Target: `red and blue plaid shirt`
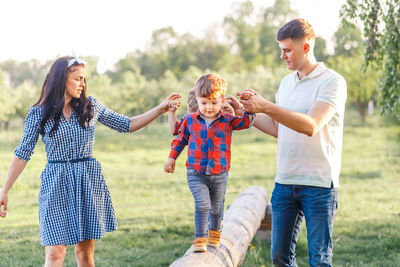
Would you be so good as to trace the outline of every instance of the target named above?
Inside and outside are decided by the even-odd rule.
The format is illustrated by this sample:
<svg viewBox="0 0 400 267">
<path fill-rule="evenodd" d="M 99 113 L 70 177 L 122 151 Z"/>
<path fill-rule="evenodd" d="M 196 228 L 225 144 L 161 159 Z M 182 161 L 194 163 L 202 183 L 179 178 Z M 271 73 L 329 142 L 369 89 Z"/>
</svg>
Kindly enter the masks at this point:
<svg viewBox="0 0 400 267">
<path fill-rule="evenodd" d="M 231 154 L 231 138 L 233 130 L 240 130 L 250 128 L 256 115 L 245 112 L 242 118 L 226 113 L 220 112 L 218 118 L 208 125 L 205 120 L 201 115 L 199 110 L 195 113 L 186 114 L 180 127 L 178 135 L 172 142 L 171 147 L 170 158 L 177 159 L 180 154 L 186 145 L 188 145 L 188 157 L 186 163 L 187 169 L 193 169 L 202 174 L 214 175 L 228 172 L 230 168 Z"/>
</svg>

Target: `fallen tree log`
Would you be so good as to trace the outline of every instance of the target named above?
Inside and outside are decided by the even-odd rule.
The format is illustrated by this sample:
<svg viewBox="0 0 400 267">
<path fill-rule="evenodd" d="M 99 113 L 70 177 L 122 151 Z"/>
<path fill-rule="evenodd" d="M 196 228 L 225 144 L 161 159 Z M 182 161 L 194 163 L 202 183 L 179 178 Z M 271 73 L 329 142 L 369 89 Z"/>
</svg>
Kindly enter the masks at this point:
<svg viewBox="0 0 400 267">
<path fill-rule="evenodd" d="M 261 223 L 265 216 L 266 209 L 268 202 L 268 194 L 263 187 L 256 186 L 252 186 L 239 195 L 230 206 L 224 216 L 223 223 L 223 229 L 221 235 L 221 243 L 218 249 L 208 247 L 208 251 L 204 253 L 199 253 L 193 252 L 191 248 L 180 258 L 173 262 L 169 267 L 201 267 L 205 266 L 210 267 L 236 267 L 241 264 L 246 254 L 249 245 Z"/>
</svg>

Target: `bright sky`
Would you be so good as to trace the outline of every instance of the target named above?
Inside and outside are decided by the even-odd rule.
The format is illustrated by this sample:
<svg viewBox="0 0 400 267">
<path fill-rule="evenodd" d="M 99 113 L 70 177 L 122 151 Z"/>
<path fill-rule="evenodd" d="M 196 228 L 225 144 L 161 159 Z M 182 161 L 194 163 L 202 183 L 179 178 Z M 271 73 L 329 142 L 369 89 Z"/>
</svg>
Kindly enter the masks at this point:
<svg viewBox="0 0 400 267">
<path fill-rule="evenodd" d="M 189 32 L 197 36 L 202 36 L 206 28 L 215 23 L 221 23 L 225 15 L 229 13 L 235 0 L 99 0 L 4 0 L 0 2 L 0 62 L 10 58 L 20 61 L 36 58 L 42 61 L 69 54 L 74 50 L 80 55 L 87 56 L 99 56 L 102 68 L 109 68 L 120 58 L 137 49 L 143 49 L 151 37 L 153 31 L 160 28 L 171 26 L 180 34 Z M 345 0 L 292 0 L 291 7 L 299 11 L 300 16 L 308 20 L 314 27 L 316 34 L 330 41 L 339 24 L 339 9 Z M 251 0 L 257 8 L 271 6 L 275 0 Z"/>
</svg>

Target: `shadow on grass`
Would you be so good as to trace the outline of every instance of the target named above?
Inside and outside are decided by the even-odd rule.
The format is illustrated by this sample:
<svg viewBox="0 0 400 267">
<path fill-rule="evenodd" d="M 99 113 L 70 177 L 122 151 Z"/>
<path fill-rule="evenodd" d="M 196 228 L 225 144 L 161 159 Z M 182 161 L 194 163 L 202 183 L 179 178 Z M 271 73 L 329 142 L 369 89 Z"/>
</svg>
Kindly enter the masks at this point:
<svg viewBox="0 0 400 267">
<path fill-rule="evenodd" d="M 375 171 L 363 172 L 360 171 L 344 172 L 341 173 L 341 177 L 348 177 L 354 179 L 375 179 L 382 178 L 381 175 L 381 171 L 379 170 Z"/>
<path fill-rule="evenodd" d="M 400 259 L 400 230 L 398 226 L 400 223 L 400 218 L 397 214 L 391 217 L 383 220 L 371 220 L 359 222 L 337 222 L 334 229 L 334 266 L 386 266 L 390 267 L 398 266 Z"/>
<path fill-rule="evenodd" d="M 120 229 L 108 234 L 102 239 L 96 241 L 95 257 L 97 266 L 168 266 L 176 259 L 182 256 L 191 245 L 193 237 L 193 226 L 178 222 L 174 225 L 149 227 L 143 226 L 149 218 L 138 218 L 126 218 L 119 221 Z M 333 235 L 334 251 L 333 266 L 397 266 L 400 261 L 400 230 L 398 226 L 400 222 L 400 214 L 394 214 L 387 218 L 361 221 L 335 221 L 334 233 Z M 38 239 L 38 225 L 25 225 L 16 227 L 6 226 L 2 227 L 0 233 L 3 237 L 0 248 L 4 255 L 8 255 L 1 266 L 41 266 L 44 261 L 44 251 Z M 242 266 L 272 266 L 270 255 L 271 244 L 269 240 L 265 241 L 253 240 Z M 298 266 L 307 266 L 308 260 L 307 242 L 304 224 L 296 251 Z M 64 266 L 76 266 L 73 249 L 69 248 Z M 5 237 L 4 235 L 13 231 L 19 233 L 15 236 L 11 235 Z"/>
<path fill-rule="evenodd" d="M 399 214 L 395 214 L 391 217 L 383 220 L 371 220 L 359 222 L 353 221 L 354 222 L 335 221 L 333 236 L 333 266 L 354 266 L 359 267 L 363 266 L 376 267 L 382 266 L 389 267 L 399 266 L 400 258 L 400 230 L 398 226 L 400 223 L 400 218 Z M 249 248 L 242 266 L 259 266 L 263 265 L 266 267 L 273 266 L 270 254 L 271 244 L 270 240 L 263 241 L 257 240 L 253 240 Z M 296 258 L 298 266 L 308 266 L 308 253 L 306 235 L 306 230 L 303 222 L 303 225 L 296 250 Z"/>
<path fill-rule="evenodd" d="M 102 262 L 100 266 L 110 266 L 105 263 L 111 263 L 115 257 L 110 253 L 110 249 L 114 251 L 118 254 L 118 262 L 114 262 L 113 266 L 168 266 L 177 258 L 181 257 L 192 244 L 193 232 L 193 228 L 182 225 L 176 225 L 158 229 L 146 229 L 133 230 L 133 225 L 131 231 L 117 231 L 109 235 L 101 241 L 102 247 L 98 252 L 102 254 Z M 139 217 L 136 222 L 141 221 Z M 126 222 L 121 220 L 121 224 Z"/>
</svg>

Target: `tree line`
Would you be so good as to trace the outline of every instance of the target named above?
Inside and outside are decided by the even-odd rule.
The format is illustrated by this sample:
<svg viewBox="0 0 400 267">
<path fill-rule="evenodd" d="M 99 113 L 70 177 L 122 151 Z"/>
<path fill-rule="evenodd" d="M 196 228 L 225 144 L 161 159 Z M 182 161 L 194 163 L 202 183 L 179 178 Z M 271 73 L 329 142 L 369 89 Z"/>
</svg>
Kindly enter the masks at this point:
<svg viewBox="0 0 400 267">
<path fill-rule="evenodd" d="M 245 88 L 252 88 L 272 100 L 284 75 L 289 73 L 280 59 L 280 50 L 275 38 L 276 32 L 284 23 L 299 16 L 297 11 L 290 8 L 290 0 L 276 0 L 272 7 L 256 9 L 250 0 L 234 3 L 225 16 L 222 25 L 211 25 L 202 38 L 189 33 L 180 35 L 171 27 L 160 28 L 153 32 L 149 43 L 145 49 L 133 51 L 115 63 L 114 68 L 103 73 L 97 71 L 98 58 L 81 56 L 88 62 L 87 71 L 88 95 L 92 95 L 114 110 L 129 115 L 137 114 L 146 110 L 160 102 L 168 93 L 177 92 L 183 95 L 181 113 L 185 111 L 187 95 L 197 78 L 206 72 L 217 72 L 228 81 L 228 94 L 233 94 Z M 378 101 L 377 81 L 381 71 L 371 65 L 365 69 L 364 60 L 362 29 L 342 23 L 334 34 L 334 54 L 328 54 L 326 50 L 326 40 L 320 37 L 316 39 L 315 53 L 318 61 L 322 61 L 346 78 L 348 85 L 348 103 L 354 104 L 360 113 L 361 119 L 365 120 L 367 104 L 370 100 Z M 20 62 L 11 59 L 0 63 L 0 128 L 6 128 L 13 119 L 24 118 L 29 107 L 36 102 L 45 76 L 53 60 L 43 64 L 36 60 Z"/>
</svg>

